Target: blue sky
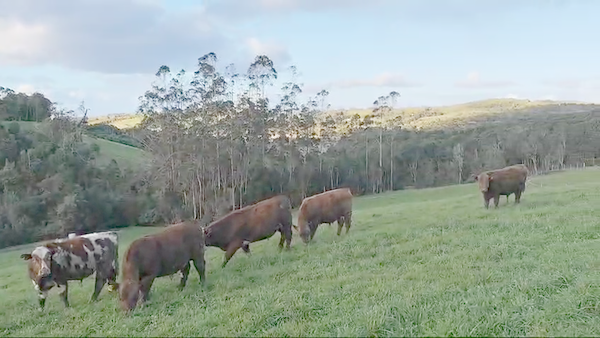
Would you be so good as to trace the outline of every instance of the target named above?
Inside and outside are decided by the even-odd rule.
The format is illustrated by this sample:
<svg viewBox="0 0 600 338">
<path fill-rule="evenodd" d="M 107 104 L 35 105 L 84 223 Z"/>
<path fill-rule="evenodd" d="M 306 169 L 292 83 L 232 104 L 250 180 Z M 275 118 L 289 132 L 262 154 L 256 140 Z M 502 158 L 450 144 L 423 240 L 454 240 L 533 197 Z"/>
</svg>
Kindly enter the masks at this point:
<svg viewBox="0 0 600 338">
<path fill-rule="evenodd" d="M 148 89 L 159 66 L 165 64 L 176 70 L 183 68 L 192 72 L 197 58 L 209 52 L 216 52 L 222 65 L 234 62 L 239 70 L 245 70 L 255 55 L 264 53 L 272 58 L 283 80 L 287 66 L 296 65 L 307 96 L 323 88 L 330 92 L 329 103 L 336 108 L 369 107 L 376 98 L 395 90 L 402 94 L 398 106 L 434 106 L 497 97 L 510 97 L 600 102 L 600 46 L 596 43 L 600 32 L 600 1 L 592 0 L 229 0 L 192 1 L 188 0 L 64 0 L 57 2 L 42 0 L 3 1 L 0 5 L 0 85 L 24 92 L 40 91 L 64 107 L 75 109 L 83 99 L 93 115 L 134 112 L 140 96 Z"/>
</svg>

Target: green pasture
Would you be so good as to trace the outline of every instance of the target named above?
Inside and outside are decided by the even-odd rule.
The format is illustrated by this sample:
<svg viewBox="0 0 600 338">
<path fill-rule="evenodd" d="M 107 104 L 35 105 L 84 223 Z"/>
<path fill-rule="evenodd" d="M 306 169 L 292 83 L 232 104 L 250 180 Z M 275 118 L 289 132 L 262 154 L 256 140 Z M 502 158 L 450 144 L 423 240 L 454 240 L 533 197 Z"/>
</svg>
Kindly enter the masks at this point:
<svg viewBox="0 0 600 338">
<path fill-rule="evenodd" d="M 481 197 L 474 184 L 388 193 L 355 199 L 353 225 L 348 235 L 335 236 L 336 226 L 321 225 L 312 244 L 304 246 L 295 232 L 291 251 L 277 252 L 278 235 L 251 245 L 252 255 L 247 257 L 240 249 L 225 268 L 220 268 L 224 253 L 215 247 L 207 250 L 207 288 L 200 289 L 197 272 L 192 269 L 186 288 L 181 292 L 177 291 L 178 278 L 160 277 L 152 286 L 150 303 L 126 317 L 120 310 L 116 296 L 104 289 L 97 303 L 88 302 L 93 290 L 93 278 L 70 284 L 70 308 L 65 309 L 56 293 L 50 293 L 44 313 L 38 312 L 36 294 L 27 276 L 25 263 L 18 256 L 34 247 L 30 245 L 0 250 L 0 335 L 6 336 L 600 336 L 600 170 L 588 169 L 531 178 L 520 206 L 502 197 L 499 209 L 484 210 Z M 133 239 L 159 229 L 137 227 L 120 231 L 120 257 Z"/>
</svg>

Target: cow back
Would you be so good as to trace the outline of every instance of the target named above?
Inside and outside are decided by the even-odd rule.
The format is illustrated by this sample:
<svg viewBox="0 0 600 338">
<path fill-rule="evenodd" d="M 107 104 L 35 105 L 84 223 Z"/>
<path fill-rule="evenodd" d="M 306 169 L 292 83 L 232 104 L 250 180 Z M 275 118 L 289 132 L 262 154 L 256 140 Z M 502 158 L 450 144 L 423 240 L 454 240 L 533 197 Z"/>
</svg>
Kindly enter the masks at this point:
<svg viewBox="0 0 600 338">
<path fill-rule="evenodd" d="M 299 225 L 301 219 L 305 220 L 312 223 L 331 223 L 350 212 L 352 208 L 352 195 L 349 189 L 345 188 L 341 188 L 324 192 L 304 199 L 300 207 L 299 216 Z"/>
<path fill-rule="evenodd" d="M 243 208 L 229 212 L 228 214 L 213 222 L 205 229 L 206 237 L 206 244 L 210 246 L 215 246 L 225 249 L 232 242 L 240 239 L 252 242 L 268 237 L 278 230 L 281 224 L 286 223 L 291 223 L 291 203 L 287 196 L 279 195 Z"/>
</svg>

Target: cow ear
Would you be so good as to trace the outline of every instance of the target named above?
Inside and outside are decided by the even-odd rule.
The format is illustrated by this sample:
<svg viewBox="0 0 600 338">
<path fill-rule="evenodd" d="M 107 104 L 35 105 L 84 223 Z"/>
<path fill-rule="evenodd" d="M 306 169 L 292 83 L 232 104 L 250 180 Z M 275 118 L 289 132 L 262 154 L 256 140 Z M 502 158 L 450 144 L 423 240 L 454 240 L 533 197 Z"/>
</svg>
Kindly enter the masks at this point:
<svg viewBox="0 0 600 338">
<path fill-rule="evenodd" d="M 474 180 L 478 180 L 479 175 L 473 175 Z"/>
<path fill-rule="evenodd" d="M 489 179 L 487 180 L 492 181 L 493 179 L 493 177 L 488 175 L 489 177 Z"/>
<path fill-rule="evenodd" d="M 32 258 L 32 255 L 30 254 L 21 254 L 20 257 L 25 260 L 28 260 Z"/>
</svg>

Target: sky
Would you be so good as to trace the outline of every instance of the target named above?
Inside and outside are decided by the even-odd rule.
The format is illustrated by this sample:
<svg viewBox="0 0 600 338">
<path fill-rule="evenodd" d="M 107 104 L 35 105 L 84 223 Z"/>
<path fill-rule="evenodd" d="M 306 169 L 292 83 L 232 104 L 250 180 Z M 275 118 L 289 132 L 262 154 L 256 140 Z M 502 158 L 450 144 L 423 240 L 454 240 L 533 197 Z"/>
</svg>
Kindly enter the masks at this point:
<svg viewBox="0 0 600 338">
<path fill-rule="evenodd" d="M 290 78 L 286 70 L 293 65 L 297 67 L 305 95 L 314 95 L 323 88 L 329 91 L 328 101 L 333 108 L 369 108 L 378 97 L 397 90 L 401 95 L 397 106 L 435 106 L 502 97 L 600 102 L 600 46 L 597 42 L 600 31 L 600 0 L 213 0 L 20 0 L 0 2 L 0 86 L 27 93 L 41 92 L 62 107 L 75 110 L 83 100 L 91 116 L 136 112 L 140 97 L 149 88 L 160 65 L 194 72 L 198 57 L 214 51 L 223 67 L 233 62 L 239 71 L 245 71 L 256 55 L 267 54 L 273 61 L 282 81 Z"/>
</svg>

